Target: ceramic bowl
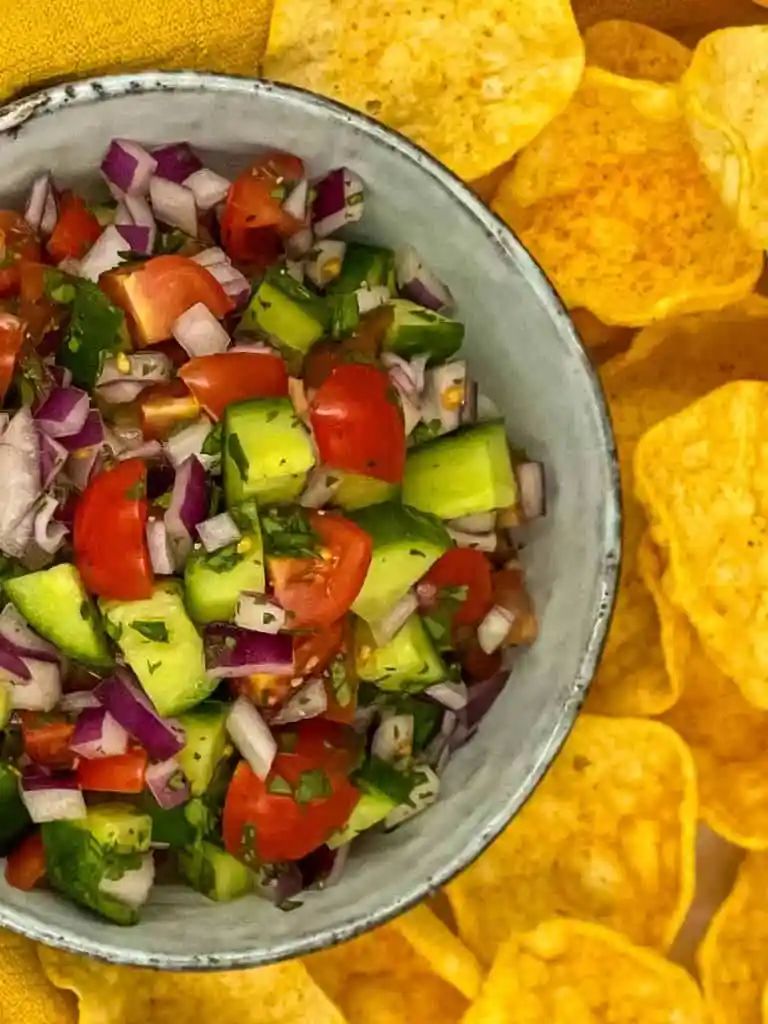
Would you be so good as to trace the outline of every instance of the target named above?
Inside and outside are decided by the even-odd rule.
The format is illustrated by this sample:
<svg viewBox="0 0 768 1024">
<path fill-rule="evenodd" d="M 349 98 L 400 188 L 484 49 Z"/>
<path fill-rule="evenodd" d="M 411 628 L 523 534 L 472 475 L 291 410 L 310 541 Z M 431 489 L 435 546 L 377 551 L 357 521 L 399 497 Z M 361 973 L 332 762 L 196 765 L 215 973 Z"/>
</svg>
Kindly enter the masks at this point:
<svg viewBox="0 0 768 1024">
<path fill-rule="evenodd" d="M 382 923 L 438 888 L 475 858 L 507 824 L 533 790 L 570 729 L 596 666 L 611 612 L 619 553 L 619 506 L 614 446 L 601 390 L 566 312 L 545 276 L 515 237 L 458 179 L 413 144 L 362 115 L 306 92 L 261 81 L 183 72 L 115 76 L 51 88 L 14 103 L 0 111 L 0 199 L 19 201 L 35 174 L 50 167 L 60 183 L 92 182 L 104 149 L 114 135 L 152 143 L 188 138 L 214 168 L 226 173 L 242 167 L 253 150 L 268 145 L 300 154 L 315 174 L 344 163 L 360 173 L 367 188 L 362 234 L 388 246 L 411 242 L 453 291 L 467 330 L 466 351 L 474 377 L 502 410 L 513 442 L 546 464 L 548 515 L 529 531 L 523 554 L 541 624 L 539 641 L 519 658 L 511 681 L 474 738 L 447 767 L 441 799 L 433 808 L 392 833 L 366 837 L 355 848 L 339 885 L 307 896 L 301 909 L 285 914 L 255 896 L 219 905 L 187 889 L 159 886 L 139 925 L 125 929 L 103 922 L 50 892 L 21 892 L 0 881 L 0 923 L 40 941 L 124 963 L 178 969 L 228 968 L 265 963 L 319 949 Z"/>
</svg>

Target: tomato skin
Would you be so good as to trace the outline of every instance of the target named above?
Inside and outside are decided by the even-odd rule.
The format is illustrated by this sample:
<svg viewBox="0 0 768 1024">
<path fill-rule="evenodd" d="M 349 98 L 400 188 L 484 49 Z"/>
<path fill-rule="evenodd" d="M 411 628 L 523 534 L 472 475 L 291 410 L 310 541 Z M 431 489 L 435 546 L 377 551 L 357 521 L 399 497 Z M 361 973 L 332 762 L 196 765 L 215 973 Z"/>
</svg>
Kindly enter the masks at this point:
<svg viewBox="0 0 768 1024">
<path fill-rule="evenodd" d="M 139 419 L 145 440 L 166 440 L 177 426 L 187 421 L 196 420 L 200 412 L 200 405 L 197 399 L 189 390 L 182 380 L 176 379 L 166 383 L 154 385 L 145 389 L 138 400 Z"/>
<path fill-rule="evenodd" d="M 283 185 L 298 182 L 304 175 L 304 165 L 300 159 L 287 153 L 272 150 L 259 158 L 233 182 L 228 194 L 220 225 L 223 246 L 232 259 L 264 268 L 276 260 L 282 253 L 281 239 L 293 235 L 305 223 L 282 210 L 282 197 L 276 194 Z"/>
<path fill-rule="evenodd" d="M 76 727 L 64 719 L 58 720 L 52 719 L 50 715 L 29 711 L 20 711 L 19 715 L 21 720 L 22 736 L 25 754 L 38 764 L 52 768 L 68 769 L 74 765 L 75 756 L 69 746 Z"/>
<path fill-rule="evenodd" d="M 361 794 L 346 778 L 357 761 L 359 740 L 349 729 L 320 720 L 311 720 L 284 731 L 296 737 L 293 752 L 280 752 L 276 756 L 267 781 L 259 779 L 245 761 L 241 762 L 235 772 L 227 794 L 223 817 L 223 835 L 225 847 L 231 854 L 254 866 L 263 862 L 299 860 L 325 842 L 334 831 L 346 823 Z M 269 793 L 269 783 L 277 777 L 288 783 L 295 792 L 303 772 L 323 772 L 331 790 L 330 794 L 299 803 L 289 794 Z"/>
<path fill-rule="evenodd" d="M 463 586 L 467 588 L 467 594 L 461 606 L 457 611 L 452 622 L 455 626 L 474 625 L 480 622 L 493 605 L 492 566 L 487 556 L 482 552 L 472 549 L 458 547 L 449 549 L 435 562 L 423 578 L 422 582 L 439 588 Z"/>
<path fill-rule="evenodd" d="M 83 199 L 74 193 L 67 191 L 61 195 L 59 207 L 59 216 L 56 226 L 47 243 L 47 251 L 51 258 L 57 263 L 66 258 L 81 259 L 100 236 L 103 230 L 98 220 L 87 207 Z"/>
<path fill-rule="evenodd" d="M 23 322 L 17 317 L 9 313 L 0 313 L 0 404 L 2 404 L 13 378 L 17 357 L 24 342 L 25 330 Z"/>
<path fill-rule="evenodd" d="M 361 316 L 359 325 L 350 336 L 339 341 L 324 340 L 314 344 L 304 359 L 302 374 L 307 388 L 318 388 L 336 367 L 363 356 L 373 362 L 380 354 L 384 338 L 393 318 L 392 307 L 384 305 L 377 308 Z"/>
<path fill-rule="evenodd" d="M 21 280 L 20 263 L 25 260 L 36 261 L 40 259 L 40 245 L 34 232 L 18 212 L 7 210 L 0 210 L 0 263 L 8 262 L 9 265 L 0 267 L 0 298 L 18 294 Z"/>
<path fill-rule="evenodd" d="M 5 878 L 9 885 L 21 890 L 28 891 L 34 888 L 37 883 L 43 879 L 46 873 L 46 866 L 45 855 L 41 833 L 36 831 L 23 839 L 19 844 L 8 856 L 5 869 Z"/>
<path fill-rule="evenodd" d="M 336 655 L 341 651 L 344 640 L 344 620 L 339 620 L 316 632 L 299 633 L 294 636 L 293 644 L 294 662 L 294 671 L 297 676 L 319 675 L 324 672 Z"/>
<path fill-rule="evenodd" d="M 134 748 L 124 754 L 95 759 L 80 759 L 76 770 L 77 782 L 81 789 L 94 792 L 107 792 L 129 794 L 137 794 L 143 791 L 148 757 L 147 752 L 141 748 Z"/>
<path fill-rule="evenodd" d="M 386 372 L 374 366 L 353 363 L 337 366 L 317 390 L 310 404 L 310 417 L 321 462 L 330 467 L 370 476 L 392 483 L 401 482 L 405 463 L 406 441 L 402 414 Z"/>
<path fill-rule="evenodd" d="M 145 534 L 148 511 L 146 496 L 146 465 L 141 459 L 128 459 L 98 474 L 89 483 L 78 502 L 75 512 L 73 535 L 75 562 L 87 590 L 102 597 L 121 600 L 138 600 L 152 595 L 154 580 Z"/>
<path fill-rule="evenodd" d="M 179 370 L 179 375 L 200 404 L 210 416 L 217 420 L 221 419 L 227 406 L 231 403 L 251 398 L 288 396 L 288 376 L 285 362 L 280 356 L 266 352 L 232 352 L 192 358 Z"/>
<path fill-rule="evenodd" d="M 322 541 L 323 553 L 314 558 L 269 558 L 268 569 L 279 604 L 293 615 L 289 618 L 290 628 L 326 628 L 339 619 L 347 612 L 362 587 L 371 560 L 372 544 L 370 536 L 354 523 L 335 513 L 327 514 L 312 511 L 309 522 Z"/>
</svg>

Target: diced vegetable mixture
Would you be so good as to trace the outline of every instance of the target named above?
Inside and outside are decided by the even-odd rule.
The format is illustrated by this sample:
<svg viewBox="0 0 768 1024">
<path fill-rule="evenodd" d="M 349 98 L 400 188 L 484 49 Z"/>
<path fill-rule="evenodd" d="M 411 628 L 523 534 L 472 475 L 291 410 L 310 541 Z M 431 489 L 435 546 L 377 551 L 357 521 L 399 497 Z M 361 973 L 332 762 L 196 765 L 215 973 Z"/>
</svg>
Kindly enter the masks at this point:
<svg viewBox="0 0 768 1024">
<path fill-rule="evenodd" d="M 459 352 L 464 332 L 450 292 L 409 245 L 396 253 L 344 230 L 364 219 L 364 184 L 351 168 L 336 168 L 314 179 L 296 155 L 263 152 L 232 182 L 204 166 L 186 142 L 149 148 L 116 138 L 103 158 L 99 198 L 68 192 L 46 173 L 33 182 L 24 212 L 0 211 L 0 477 L 4 487 L 0 511 L 0 844 L 9 883 L 23 889 L 45 884 L 118 925 L 135 923 L 161 865 L 163 879 L 181 879 L 214 901 L 256 891 L 286 909 L 302 889 L 334 883 L 356 836 L 372 828 L 392 830 L 436 800 L 447 760 L 472 734 L 509 675 L 508 653 L 535 638 L 537 626 L 514 544 L 525 524 L 545 511 L 542 466 L 510 452 L 503 421 L 473 383 Z"/>
</svg>

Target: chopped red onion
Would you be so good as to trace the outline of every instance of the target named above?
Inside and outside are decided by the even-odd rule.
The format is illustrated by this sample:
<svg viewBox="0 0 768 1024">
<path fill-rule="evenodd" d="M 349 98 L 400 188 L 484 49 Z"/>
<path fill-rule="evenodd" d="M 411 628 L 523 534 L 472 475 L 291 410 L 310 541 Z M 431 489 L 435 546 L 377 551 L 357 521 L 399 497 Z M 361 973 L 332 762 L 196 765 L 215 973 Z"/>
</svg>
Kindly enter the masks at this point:
<svg viewBox="0 0 768 1024">
<path fill-rule="evenodd" d="M 158 163 L 155 172 L 157 176 L 179 184 L 183 183 L 188 177 L 202 168 L 202 162 L 187 142 L 177 142 L 164 145 L 152 150 L 152 155 Z"/>
<path fill-rule="evenodd" d="M 324 681 L 318 678 L 308 680 L 300 689 L 296 691 L 275 715 L 271 719 L 271 725 L 284 725 L 319 716 L 325 713 L 327 709 L 327 693 Z"/>
<path fill-rule="evenodd" d="M 308 256 L 305 265 L 305 272 L 310 281 L 319 289 L 323 289 L 339 276 L 346 251 L 346 242 L 328 239 L 316 242 Z"/>
<path fill-rule="evenodd" d="M 494 605 L 479 624 L 477 631 L 478 641 L 482 650 L 487 654 L 491 654 L 502 645 L 514 621 L 514 615 L 505 608 L 499 605 Z"/>
<path fill-rule="evenodd" d="M 134 247 L 130 239 L 122 233 L 125 229 L 119 229 L 114 225 L 108 225 L 80 262 L 79 275 L 96 283 L 102 274 L 118 266 L 123 262 L 126 249 Z M 143 231 L 147 229 L 130 228 L 130 230 Z"/>
<path fill-rule="evenodd" d="M 59 710 L 67 714 L 78 714 L 87 709 L 99 708 L 101 705 L 93 690 L 78 690 L 63 694 L 58 704 Z"/>
<path fill-rule="evenodd" d="M 123 754 L 128 750 L 128 733 L 113 717 L 104 706 L 83 709 L 77 720 L 74 733 L 69 745 L 74 753 L 86 759 L 96 759 Z"/>
<path fill-rule="evenodd" d="M 67 449 L 40 429 L 38 437 L 40 448 L 40 466 L 41 486 L 44 491 L 51 485 L 64 465 L 68 455 Z"/>
<path fill-rule="evenodd" d="M 417 610 L 418 604 L 416 593 L 410 589 L 390 610 L 384 618 L 370 624 L 371 631 L 378 646 L 384 646 L 396 635 L 411 615 Z"/>
<path fill-rule="evenodd" d="M 165 760 L 177 754 L 185 745 L 184 733 L 178 724 L 162 719 L 157 713 L 148 697 L 126 669 L 120 667 L 98 685 L 95 692 L 100 702 L 129 734 L 145 747 L 151 758 L 158 760 Z"/>
<path fill-rule="evenodd" d="M 259 673 L 286 676 L 293 674 L 293 646 L 291 636 L 285 633 L 271 634 L 218 623 L 206 626 L 204 634 L 207 675 L 212 679 L 233 678 Z"/>
<path fill-rule="evenodd" d="M 307 203 L 309 195 L 309 184 L 306 178 L 302 178 L 293 187 L 290 193 L 282 204 L 283 211 L 298 220 L 303 222 L 307 216 Z"/>
<path fill-rule="evenodd" d="M 238 306 L 246 302 L 250 295 L 251 287 L 250 282 L 237 268 L 233 266 L 227 255 L 220 248 L 211 247 L 196 255 L 191 258 L 206 268 L 222 287 L 225 292 Z"/>
<path fill-rule="evenodd" d="M 358 310 L 361 315 L 369 312 L 387 303 L 390 299 L 390 293 L 388 288 L 384 285 L 374 286 L 366 286 L 357 289 L 355 293 L 357 300 Z"/>
<path fill-rule="evenodd" d="M 495 531 L 482 534 L 458 530 L 448 525 L 447 531 L 455 543 L 458 547 L 482 551 L 488 553 L 496 552 L 498 540 Z"/>
<path fill-rule="evenodd" d="M 204 356 L 224 352 L 230 344 L 230 337 L 224 328 L 203 302 L 198 302 L 181 314 L 172 325 L 172 335 L 191 357 Z"/>
<path fill-rule="evenodd" d="M 303 890 L 304 884 L 299 864 L 295 862 L 279 862 L 262 865 L 257 876 L 255 890 L 258 895 L 276 906 L 280 907 L 297 895 Z"/>
<path fill-rule="evenodd" d="M 191 237 L 196 237 L 198 228 L 197 213 L 194 194 L 184 186 L 159 177 L 152 177 L 149 185 L 150 199 L 154 215 L 160 221 L 170 226 L 178 228 Z"/>
<path fill-rule="evenodd" d="M 10 679 L 11 701 L 13 709 L 49 712 L 55 707 L 61 696 L 61 673 L 59 664 L 25 657 L 23 661 L 30 678 Z"/>
<path fill-rule="evenodd" d="M 211 246 L 192 256 L 191 259 L 207 269 L 211 272 L 213 267 L 223 264 L 231 264 L 228 255 L 219 247 Z"/>
<path fill-rule="evenodd" d="M 49 369 L 51 376 L 56 384 L 61 387 L 69 387 L 72 383 L 72 373 L 68 368 L 54 364 L 49 367 Z"/>
<path fill-rule="evenodd" d="M 412 789 L 407 802 L 399 805 L 385 819 L 385 829 L 390 830 L 410 819 L 435 803 L 439 794 L 440 784 L 440 779 L 436 772 L 428 766 L 419 764 L 414 770 L 422 777 Z"/>
<path fill-rule="evenodd" d="M 162 519 L 149 519 L 146 528 L 147 543 L 153 570 L 157 575 L 173 575 L 176 569 L 174 559 L 165 524 Z"/>
<path fill-rule="evenodd" d="M 0 439 L 0 478 L 3 482 L 4 499 L 0 504 L 0 550 L 14 557 L 22 557 L 32 537 L 34 521 L 33 505 L 40 492 L 40 453 L 37 430 L 28 407 L 24 406 L 16 412 Z"/>
<path fill-rule="evenodd" d="M 314 237 L 312 229 L 308 227 L 305 227 L 300 229 L 287 239 L 285 243 L 286 252 L 289 257 L 293 259 L 299 259 L 305 257 L 313 247 Z"/>
<path fill-rule="evenodd" d="M 258 595 L 253 593 L 241 592 L 238 598 L 234 618 L 235 624 L 241 628 L 269 634 L 276 634 L 286 627 L 286 611 L 262 595 Z"/>
<path fill-rule="evenodd" d="M 303 380 L 297 377 L 289 376 L 288 381 L 288 390 L 289 396 L 297 416 L 304 421 L 308 423 L 309 415 L 309 405 Z"/>
<path fill-rule="evenodd" d="M 157 226 L 151 209 L 146 199 L 142 196 L 125 196 L 123 200 L 119 203 L 115 215 L 114 224 L 125 237 L 133 251 L 150 255 L 154 250 L 157 232 Z M 132 229 L 145 229 L 145 233 L 140 235 L 136 234 Z"/>
<path fill-rule="evenodd" d="M 0 669 L 14 677 L 14 680 L 26 682 L 31 678 L 31 673 L 25 662 L 11 645 L 6 644 L 4 641 L 0 640 Z"/>
<path fill-rule="evenodd" d="M 59 652 L 55 646 L 37 635 L 28 625 L 26 621 L 11 603 L 5 605 L 0 615 L 0 639 L 10 646 L 19 657 L 28 657 L 42 661 L 47 661 L 58 664 L 60 660 Z"/>
<path fill-rule="evenodd" d="M 52 556 L 62 545 L 69 530 L 65 524 L 53 518 L 59 504 L 57 498 L 51 495 L 43 496 L 43 498 L 35 513 L 33 537 L 36 543 L 41 550 Z"/>
<path fill-rule="evenodd" d="M 37 769 L 28 769 L 23 772 L 20 782 L 20 795 L 32 821 L 36 824 L 53 821 L 79 819 L 86 817 L 86 806 L 74 773 L 70 772 L 52 775 Z"/>
<path fill-rule="evenodd" d="M 411 396 L 396 384 L 394 386 L 399 398 L 403 419 L 405 437 L 409 437 L 415 428 L 422 419 L 422 411 L 420 405 L 410 397 Z"/>
<path fill-rule="evenodd" d="M 213 552 L 240 540 L 242 535 L 240 530 L 228 512 L 223 512 L 198 524 L 196 530 L 206 552 Z"/>
<path fill-rule="evenodd" d="M 489 511 L 460 517 L 450 520 L 446 524 L 449 528 L 471 534 L 485 534 L 495 529 L 497 515 L 495 511 Z"/>
<path fill-rule="evenodd" d="M 96 410 L 92 410 L 88 414 L 82 428 L 73 435 L 60 437 L 60 444 L 71 453 L 101 445 L 105 437 L 103 420 L 100 413 Z"/>
<path fill-rule="evenodd" d="M 146 194 L 152 176 L 156 170 L 157 162 L 144 148 L 137 143 L 126 139 L 113 139 L 101 164 L 101 170 L 112 192 L 119 200 L 124 193 L 133 196 Z"/>
<path fill-rule="evenodd" d="M 99 891 L 134 909 L 138 909 L 147 902 L 154 881 L 155 871 L 153 855 L 150 851 L 141 856 L 141 862 L 140 867 L 127 870 L 116 880 L 107 876 L 102 877 L 99 882 Z"/>
<path fill-rule="evenodd" d="M 176 431 L 165 443 L 165 450 L 172 465 L 177 468 L 192 456 L 197 456 L 204 466 L 207 457 L 202 455 L 202 449 L 206 440 L 212 429 L 211 421 L 203 416 L 196 421 Z"/>
<path fill-rule="evenodd" d="M 313 228 L 316 235 L 321 238 L 330 235 L 348 224 L 357 222 L 362 218 L 364 206 L 364 196 L 363 183 L 359 176 L 349 169 L 344 167 L 332 170 L 315 184 L 315 197 L 312 209 Z"/>
<path fill-rule="evenodd" d="M 465 393 L 467 375 L 465 361 L 458 360 L 426 370 L 424 394 L 422 405 L 422 417 L 426 424 L 436 420 L 440 422 L 440 434 L 458 429 L 461 421 L 461 411 Z"/>
<path fill-rule="evenodd" d="M 272 764 L 277 753 L 277 744 L 270 730 L 253 704 L 241 695 L 230 708 L 226 724 L 227 730 L 234 744 L 258 777 L 263 780 L 267 778 Z"/>
<path fill-rule="evenodd" d="M 153 351 L 123 353 L 106 359 L 96 382 L 99 388 L 105 385 L 129 381 L 138 383 L 143 387 L 150 384 L 169 381 L 172 375 L 173 367 L 170 359 L 165 353 Z"/>
<path fill-rule="evenodd" d="M 205 167 L 195 171 L 183 180 L 182 184 L 193 193 L 197 207 L 202 211 L 206 212 L 225 200 L 230 188 L 230 181 Z"/>
<path fill-rule="evenodd" d="M 66 473 L 71 482 L 78 491 L 84 491 L 97 464 L 100 454 L 100 445 L 76 450 L 70 454 L 65 467 Z"/>
<path fill-rule="evenodd" d="M 134 253 L 147 254 L 151 251 L 149 245 L 150 237 L 151 233 L 149 228 L 144 226 L 124 224 L 116 227 L 117 232 L 121 235 L 124 242 L 122 251 L 125 252 L 125 245 L 127 245 L 129 250 Z M 118 254 L 118 262 L 124 258 Z M 81 276 L 89 276 L 85 274 Z"/>
<path fill-rule="evenodd" d="M 464 722 L 465 730 L 473 730 L 488 711 L 504 688 L 508 678 L 508 672 L 503 671 L 498 673 L 483 682 L 475 683 L 468 687 L 468 703 L 464 713 Z"/>
<path fill-rule="evenodd" d="M 141 444 L 132 449 L 123 451 L 118 454 L 118 459 L 121 460 L 129 458 L 141 458 L 147 460 L 160 458 L 163 454 L 163 447 L 160 441 L 153 439 Z"/>
<path fill-rule="evenodd" d="M 208 507 L 208 495 L 206 474 L 203 467 L 196 457 L 191 456 L 177 468 L 169 506 L 165 518 L 165 524 L 177 568 L 181 568 L 191 551 L 197 525 L 206 518 Z"/>
<path fill-rule="evenodd" d="M 390 764 L 410 757 L 412 753 L 414 733 L 414 716 L 409 714 L 396 714 L 388 716 L 382 720 L 373 736 L 371 747 L 371 754 Z"/>
<path fill-rule="evenodd" d="M 462 682 L 450 682 L 446 681 L 432 685 L 425 690 L 425 694 L 443 706 L 453 711 L 457 711 L 466 706 L 468 699 L 468 693 L 466 684 Z"/>
<path fill-rule="evenodd" d="M 90 406 L 90 401 L 87 392 L 75 387 L 64 388 L 54 387 L 41 405 L 34 416 L 40 428 L 54 438 L 67 437 L 78 433 L 85 424 Z"/>
<path fill-rule="evenodd" d="M 467 376 L 464 397 L 462 403 L 460 416 L 461 424 L 466 425 L 470 425 L 476 423 L 478 419 L 479 388 L 477 382 Z"/>
<path fill-rule="evenodd" d="M 126 381 L 116 381 L 103 385 L 98 388 L 98 394 L 101 399 L 108 404 L 113 405 L 126 404 L 134 401 L 141 393 L 148 386 L 149 382 L 145 383 L 125 380 Z"/>
<path fill-rule="evenodd" d="M 416 250 L 411 245 L 405 245 L 396 252 L 395 263 L 397 280 L 400 292 L 404 297 L 429 309 L 437 311 L 450 311 L 454 304 L 452 295 L 445 285 L 440 281 L 424 263 Z"/>
<path fill-rule="evenodd" d="M 410 359 L 406 359 L 392 352 L 383 352 L 381 358 L 382 363 L 390 372 L 390 376 L 402 383 L 403 388 L 409 391 L 415 399 L 421 394 L 425 385 L 425 375 L 427 356 L 415 356 Z M 395 375 L 391 374 L 394 369 L 400 371 Z"/>
<path fill-rule="evenodd" d="M 531 520 L 545 515 L 545 489 L 543 464 L 530 461 L 516 464 L 515 469 L 519 494 L 519 504 L 525 520 Z"/>
<path fill-rule="evenodd" d="M 340 474 L 321 467 L 315 467 L 310 473 L 304 490 L 299 499 L 299 504 L 306 508 L 322 508 L 330 501 L 341 482 Z"/>
<path fill-rule="evenodd" d="M 39 232 L 43 237 L 50 235 L 55 228 L 58 218 L 58 202 L 56 190 L 49 171 L 37 177 L 32 185 L 25 210 L 25 219 L 32 229 Z"/>
<path fill-rule="evenodd" d="M 190 796 L 189 782 L 176 758 L 172 757 L 163 761 L 152 764 L 146 770 L 145 781 L 148 788 L 161 808 L 168 810 L 186 802 Z"/>
</svg>

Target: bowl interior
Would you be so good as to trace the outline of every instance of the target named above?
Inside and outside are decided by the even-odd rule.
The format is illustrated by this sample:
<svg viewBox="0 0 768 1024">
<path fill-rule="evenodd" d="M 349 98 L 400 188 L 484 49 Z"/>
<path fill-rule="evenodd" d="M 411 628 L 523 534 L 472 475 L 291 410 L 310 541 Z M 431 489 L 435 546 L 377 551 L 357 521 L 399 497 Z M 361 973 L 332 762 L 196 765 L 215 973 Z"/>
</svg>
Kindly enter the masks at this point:
<svg viewBox="0 0 768 1024">
<path fill-rule="evenodd" d="M 352 935 L 408 907 L 475 857 L 526 799 L 567 733 L 594 669 L 610 613 L 618 556 L 618 510 L 613 445 L 599 387 L 568 319 L 542 273 L 508 231 L 452 175 L 403 139 L 347 110 L 301 92 L 264 83 L 213 76 L 153 74 L 80 83 L 30 97 L 0 115 L 0 190 L 3 200 L 19 200 L 34 174 L 49 167 L 63 184 L 92 178 L 110 137 L 123 136 L 154 143 L 184 138 L 200 148 L 213 168 L 226 172 L 243 166 L 247 155 L 260 146 L 284 148 L 303 156 L 313 173 L 346 163 L 366 182 L 366 210 L 361 234 L 390 246 L 410 241 L 452 289 L 467 327 L 466 354 L 482 389 L 502 408 L 511 440 L 547 466 L 548 515 L 528 532 L 523 553 L 542 627 L 538 642 L 519 659 L 510 683 L 474 739 L 449 764 L 438 805 L 392 834 L 368 837 L 357 846 L 338 886 L 307 896 L 302 908 L 287 915 L 253 896 L 221 906 L 185 889 L 159 887 L 139 926 L 126 929 L 104 923 L 48 892 L 21 893 L 0 881 L 0 922 L 41 940 L 125 962 L 180 968 L 198 968 L 259 963 L 303 952 Z"/>
</svg>

